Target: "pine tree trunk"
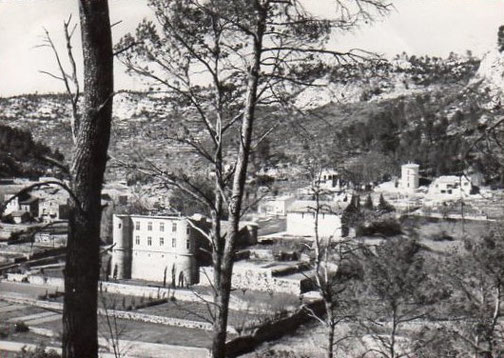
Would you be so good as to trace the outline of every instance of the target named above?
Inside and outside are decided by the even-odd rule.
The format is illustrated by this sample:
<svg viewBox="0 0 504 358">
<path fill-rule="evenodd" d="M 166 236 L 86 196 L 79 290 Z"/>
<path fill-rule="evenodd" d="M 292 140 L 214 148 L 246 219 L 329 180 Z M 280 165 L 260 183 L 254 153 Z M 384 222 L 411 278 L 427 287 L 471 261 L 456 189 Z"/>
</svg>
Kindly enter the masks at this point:
<svg viewBox="0 0 504 358">
<path fill-rule="evenodd" d="M 113 57 L 108 5 L 107 0 L 79 0 L 79 4 L 84 65 L 84 99 L 81 119 L 77 133 L 77 141 L 72 164 L 72 188 L 76 198 L 70 202 L 69 230 L 65 271 L 65 290 L 63 316 L 63 358 L 82 357 L 90 358 L 98 356 L 97 321 L 97 284 L 99 276 L 100 260 L 99 256 L 101 205 L 100 195 L 106 165 L 111 123 L 113 83 Z"/>
<path fill-rule="evenodd" d="M 328 328 L 328 341 L 327 354 L 327 358 L 333 358 L 334 356 L 334 343 L 335 327 L 333 323 L 331 322 Z"/>
<path fill-rule="evenodd" d="M 242 202 L 247 174 L 247 169 L 251 148 L 251 144 L 256 105 L 257 103 L 257 92 L 260 75 L 260 67 L 262 51 L 262 42 L 265 26 L 265 20 L 266 16 L 265 9 L 258 9 L 258 21 L 257 32 L 254 44 L 254 60 L 249 73 L 248 87 L 245 112 L 243 117 L 240 138 L 240 143 L 237 162 L 234 175 L 230 202 L 228 207 L 229 215 L 229 228 L 227 232 L 224 248 L 220 264 L 220 272 L 214 275 L 219 280 L 215 282 L 217 293 L 215 298 L 218 306 L 218 314 L 214 323 L 214 330 L 212 346 L 212 358 L 224 358 L 226 354 L 225 350 L 226 334 L 234 257 L 241 215 Z"/>
<path fill-rule="evenodd" d="M 215 302 L 218 308 L 213 327 L 214 330 L 212 344 L 212 349 L 211 353 L 213 358 L 224 358 L 226 354 L 225 346 L 226 342 L 229 307 L 229 302 L 231 286 L 231 274 L 221 269 L 215 276 L 219 276 L 218 285 L 214 285 L 216 289 Z"/>
<path fill-rule="evenodd" d="M 213 280 L 214 284 L 214 302 L 216 305 L 216 313 L 213 324 L 212 357 L 225 357 L 225 351 L 226 331 L 228 312 L 228 304 L 223 296 L 222 277 L 222 264 L 224 245 L 221 233 L 222 199 L 220 192 L 218 189 L 218 184 L 216 181 L 215 198 L 215 204 L 216 210 L 212 214 L 212 238 L 214 241 L 214 245 L 212 254 L 213 258 L 214 274 Z M 222 162 L 222 158 L 220 155 L 220 163 Z M 219 180 L 217 177 L 215 181 Z"/>
</svg>

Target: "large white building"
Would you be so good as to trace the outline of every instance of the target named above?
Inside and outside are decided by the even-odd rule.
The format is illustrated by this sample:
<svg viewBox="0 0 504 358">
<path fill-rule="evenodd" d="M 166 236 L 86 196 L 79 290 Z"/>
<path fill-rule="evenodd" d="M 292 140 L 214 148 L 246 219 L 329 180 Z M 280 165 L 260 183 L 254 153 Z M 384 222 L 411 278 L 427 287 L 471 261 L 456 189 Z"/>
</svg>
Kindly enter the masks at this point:
<svg viewBox="0 0 504 358">
<path fill-rule="evenodd" d="M 295 198 L 291 196 L 285 196 L 283 197 L 266 197 L 259 203 L 258 208 L 258 214 L 265 216 L 286 216 L 288 208 L 295 200 Z"/>
<path fill-rule="evenodd" d="M 410 192 L 414 192 L 419 186 L 419 164 L 409 163 L 401 166 L 401 188 L 405 191 Z"/>
<path fill-rule="evenodd" d="M 289 208 L 287 214 L 287 235 L 314 238 L 315 236 L 315 216 L 316 201 L 304 201 L 300 200 L 293 203 Z M 319 202 L 321 209 L 318 216 L 318 233 L 320 238 L 340 238 L 342 235 L 342 222 L 341 224 L 342 209 L 337 202 Z"/>
<path fill-rule="evenodd" d="M 428 192 L 429 196 L 432 196 L 444 198 L 448 198 L 448 197 L 456 199 L 462 197 L 470 195 L 472 190 L 472 184 L 469 178 L 465 176 L 442 176 L 435 179 L 431 184 Z"/>
<path fill-rule="evenodd" d="M 207 232 L 209 225 L 204 217 L 196 216 L 189 218 L 177 216 L 117 215 L 113 215 L 113 245 L 111 272 L 112 276 L 118 279 L 136 279 L 172 283 L 177 286 L 184 286 L 198 282 L 198 272 L 197 257 L 199 245 L 204 245 L 206 240 L 196 227 Z"/>
<path fill-rule="evenodd" d="M 177 286 L 184 286 L 199 283 L 199 266 L 210 264 L 211 247 L 209 241 L 201 232 L 209 232 L 211 224 L 204 216 L 194 215 L 190 218 L 178 216 L 122 215 L 113 215 L 113 246 L 112 250 L 111 275 L 117 279 L 137 279 L 151 281 L 163 282 Z M 241 247 L 257 243 L 257 223 L 241 221 L 236 246 Z M 228 222 L 222 220 L 221 225 L 223 234 L 227 229 Z"/>
</svg>

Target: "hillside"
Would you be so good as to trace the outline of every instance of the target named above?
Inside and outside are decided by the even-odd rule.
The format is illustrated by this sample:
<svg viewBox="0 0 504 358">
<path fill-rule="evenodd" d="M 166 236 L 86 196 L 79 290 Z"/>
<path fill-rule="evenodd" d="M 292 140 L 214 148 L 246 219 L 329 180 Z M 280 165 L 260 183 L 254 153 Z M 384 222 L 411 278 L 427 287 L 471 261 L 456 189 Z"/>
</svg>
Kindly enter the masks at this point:
<svg viewBox="0 0 504 358">
<path fill-rule="evenodd" d="M 258 133 L 269 126 L 272 120 L 281 122 L 268 142 L 267 155 L 262 159 L 269 165 L 299 161 L 308 148 L 314 150 L 335 164 L 343 153 L 352 155 L 354 160 L 371 152 L 378 153 L 394 164 L 410 160 L 419 161 L 432 175 L 463 170 L 468 164 L 461 159 L 472 140 L 485 130 L 500 114 L 500 109 L 496 107 L 498 91 L 502 86 L 502 76 L 498 76 L 504 69 L 504 60 L 501 53 L 495 52 L 486 56 L 481 63 L 477 58 L 453 55 L 446 59 L 401 55 L 388 62 L 379 62 L 365 65 L 349 64 L 332 69 L 319 83 L 327 83 L 326 88 L 309 88 L 298 96 L 297 104 L 304 109 L 303 115 L 286 116 L 274 108 L 261 108 L 261 117 L 270 119 L 257 121 Z M 173 162 L 180 157 L 183 165 L 194 157 L 187 147 L 171 142 L 160 134 L 175 129 L 183 117 L 193 135 L 198 135 L 201 129 L 187 121 L 186 112 L 172 108 L 167 96 L 131 92 L 117 95 L 114 100 L 114 113 L 111 152 L 113 156 L 139 159 L 145 156 L 158 163 Z M 71 146 L 69 124 L 70 108 L 63 95 L 48 94 L 20 96 L 0 99 L 0 124 L 31 131 L 34 138 L 63 153 L 68 159 Z M 111 168 L 107 176 L 124 178 L 127 173 L 122 168 Z M 472 164 L 484 169 L 486 165 L 479 156 L 472 156 Z"/>
<path fill-rule="evenodd" d="M 48 173 L 55 174 L 46 158 L 51 158 L 59 161 L 63 160 L 63 156 L 57 151 L 53 152 L 49 147 L 33 140 L 30 132 L 14 128 L 0 124 L 0 178 L 25 177 L 37 177 Z"/>
</svg>

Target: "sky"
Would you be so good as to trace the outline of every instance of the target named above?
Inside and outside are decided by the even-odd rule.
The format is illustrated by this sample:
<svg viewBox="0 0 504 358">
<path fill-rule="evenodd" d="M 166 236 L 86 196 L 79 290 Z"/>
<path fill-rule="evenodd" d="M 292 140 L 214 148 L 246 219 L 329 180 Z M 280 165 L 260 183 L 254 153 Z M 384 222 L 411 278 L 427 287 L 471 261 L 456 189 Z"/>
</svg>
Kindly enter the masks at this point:
<svg viewBox="0 0 504 358">
<path fill-rule="evenodd" d="M 329 46 L 335 49 L 347 50 L 351 48 L 360 48 L 390 57 L 404 51 L 412 55 L 424 55 L 447 56 L 450 52 L 463 53 L 470 49 L 475 55 L 480 56 L 495 46 L 498 27 L 504 24 L 504 0 L 391 0 L 396 8 L 387 17 L 363 26 L 349 34 L 334 36 Z M 63 92 L 63 83 L 39 72 L 44 71 L 56 72 L 54 58 L 50 49 L 37 47 L 43 42 L 44 28 L 48 30 L 59 49 L 64 52 L 63 22 L 71 13 L 75 22 L 78 18 L 77 0 L 0 0 L 0 96 L 9 96 L 27 93 Z M 137 24 L 145 17 L 152 17 L 151 10 L 146 6 L 147 0 L 109 0 L 111 23 L 122 22 L 113 27 L 113 40 L 117 41 L 125 34 L 134 30 Z M 115 75 L 116 89 L 141 89 L 140 81 L 126 74 L 120 64 L 116 64 Z M 323 16 L 331 11 L 330 0 L 305 0 L 306 7 Z M 77 63 L 81 63 L 80 48 L 80 35 L 76 32 L 74 45 Z"/>
</svg>

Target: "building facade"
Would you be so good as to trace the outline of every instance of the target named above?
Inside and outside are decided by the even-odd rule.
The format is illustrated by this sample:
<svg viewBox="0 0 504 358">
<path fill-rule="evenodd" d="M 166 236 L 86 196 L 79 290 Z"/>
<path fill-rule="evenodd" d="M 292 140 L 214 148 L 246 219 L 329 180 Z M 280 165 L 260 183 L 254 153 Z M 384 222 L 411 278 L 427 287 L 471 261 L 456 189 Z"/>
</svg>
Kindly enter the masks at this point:
<svg viewBox="0 0 504 358">
<path fill-rule="evenodd" d="M 287 214 L 287 235 L 314 238 L 315 236 L 315 201 L 296 201 L 290 207 Z M 338 238 L 342 237 L 342 222 L 341 224 L 342 209 L 337 202 L 318 202 L 321 209 L 318 216 L 318 235 L 322 238 Z"/>
<path fill-rule="evenodd" d="M 290 205 L 295 201 L 295 197 L 267 197 L 260 202 L 258 206 L 258 214 L 264 216 L 285 216 Z"/>
<path fill-rule="evenodd" d="M 199 247 L 207 240 L 199 230 L 208 231 L 209 225 L 204 217 L 196 216 L 189 218 L 173 216 L 119 215 L 113 215 L 113 244 L 111 271 L 112 276 L 118 279 L 138 279 L 163 282 L 177 286 L 185 286 L 198 282 L 198 266 L 197 259 Z"/>
<path fill-rule="evenodd" d="M 68 204 L 63 204 L 55 200 L 50 198 L 46 198 L 41 200 L 39 204 L 39 216 L 43 221 L 48 222 L 63 220 L 68 220 L 69 214 L 70 209 Z"/>
<path fill-rule="evenodd" d="M 326 169 L 321 172 L 319 176 L 313 184 L 313 185 L 317 185 L 320 189 L 330 190 L 334 190 L 338 191 L 341 190 L 341 179 L 338 171 Z"/>
<path fill-rule="evenodd" d="M 24 212 L 28 213 L 33 217 L 37 217 L 39 210 L 39 199 L 30 195 L 15 196 L 17 194 L 6 194 L 5 197 L 5 201 L 9 200 L 13 198 L 6 206 L 3 214 L 6 215 L 11 214 L 15 212 Z"/>
<path fill-rule="evenodd" d="M 458 198 L 466 196 L 471 194 L 472 188 L 472 184 L 469 178 L 465 176 L 442 176 L 435 179 L 429 188 L 428 194 L 431 196 L 449 197 Z"/>
</svg>

